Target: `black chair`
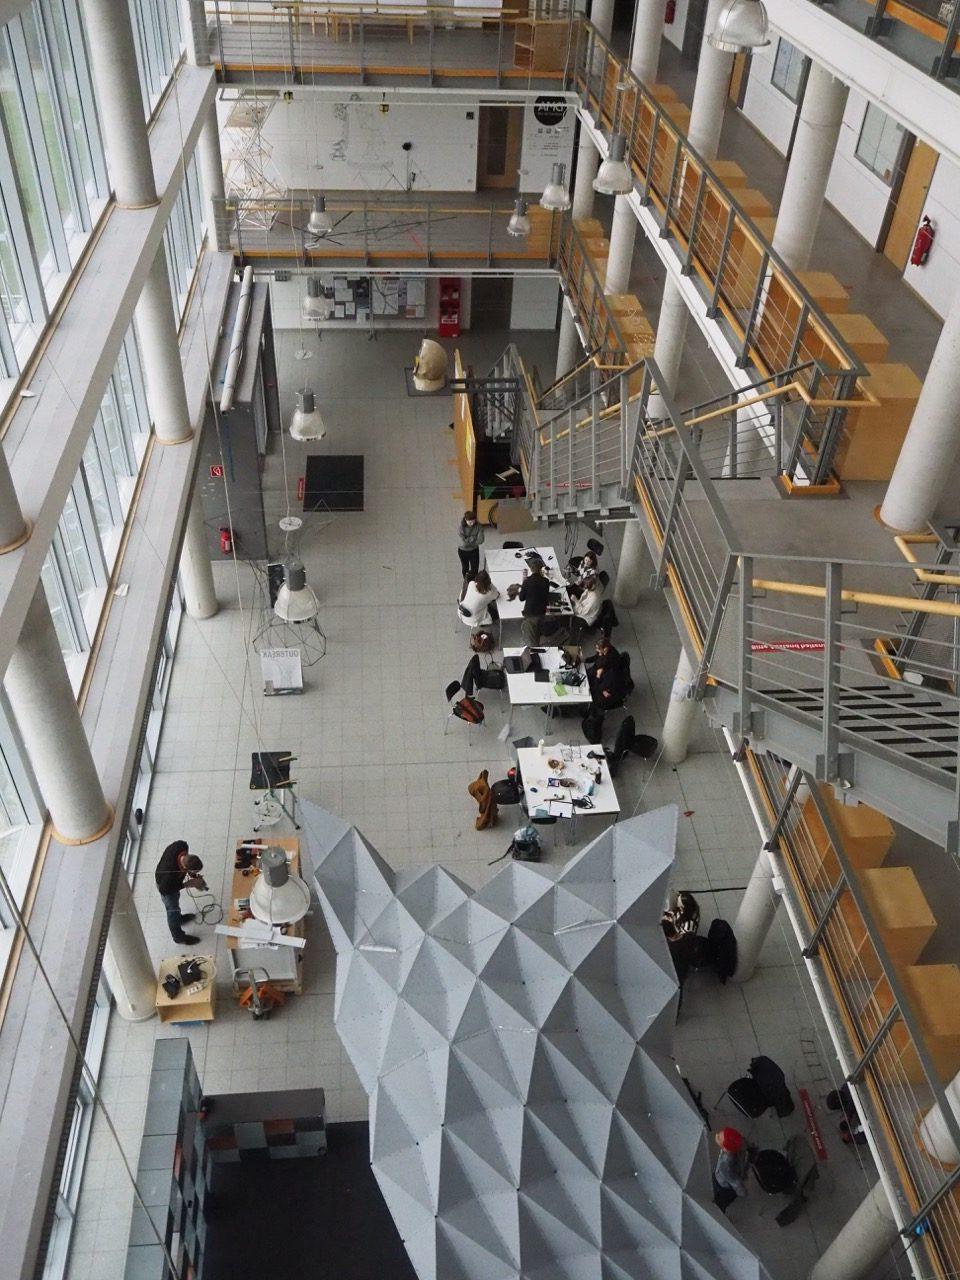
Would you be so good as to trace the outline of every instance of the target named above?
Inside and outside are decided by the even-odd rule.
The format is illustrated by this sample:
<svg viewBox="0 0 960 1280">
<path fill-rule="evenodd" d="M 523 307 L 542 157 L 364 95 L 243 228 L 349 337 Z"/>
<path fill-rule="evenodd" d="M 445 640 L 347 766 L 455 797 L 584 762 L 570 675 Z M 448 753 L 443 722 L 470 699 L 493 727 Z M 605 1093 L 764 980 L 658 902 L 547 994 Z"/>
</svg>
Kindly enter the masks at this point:
<svg viewBox="0 0 960 1280">
<path fill-rule="evenodd" d="M 522 550 L 524 545 L 521 541 L 505 541 L 502 545 L 502 549 L 507 550 Z"/>
<path fill-rule="evenodd" d="M 587 548 L 596 555 L 598 559 L 603 555 L 604 549 L 604 544 L 596 539 L 592 538 L 587 540 Z"/>
<path fill-rule="evenodd" d="M 594 629 L 599 631 L 609 638 L 614 628 L 619 625 L 619 620 L 614 609 L 613 601 L 606 599 L 601 602 L 601 607 Z"/>
<path fill-rule="evenodd" d="M 527 814 L 531 824 L 538 827 L 555 827 L 559 820 L 556 815 L 535 816 Z M 553 844 L 556 844 L 555 831 L 553 834 Z"/>
<path fill-rule="evenodd" d="M 610 576 L 608 572 L 604 570 L 600 570 L 597 575 L 598 580 L 605 593 L 610 583 Z"/>
</svg>

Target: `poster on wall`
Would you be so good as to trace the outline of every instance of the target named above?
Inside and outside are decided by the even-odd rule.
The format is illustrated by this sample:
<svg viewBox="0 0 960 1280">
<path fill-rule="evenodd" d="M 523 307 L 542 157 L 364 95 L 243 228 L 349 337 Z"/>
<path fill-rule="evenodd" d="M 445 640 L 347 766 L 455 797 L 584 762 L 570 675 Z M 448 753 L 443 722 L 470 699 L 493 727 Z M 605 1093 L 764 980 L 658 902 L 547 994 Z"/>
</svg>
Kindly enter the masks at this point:
<svg viewBox="0 0 960 1280">
<path fill-rule="evenodd" d="M 561 95 L 541 95 L 525 105 L 521 159 L 522 187 L 523 192 L 540 192 L 550 179 L 552 166 L 556 162 L 565 163 L 569 177 L 576 120 L 575 102 Z"/>
</svg>

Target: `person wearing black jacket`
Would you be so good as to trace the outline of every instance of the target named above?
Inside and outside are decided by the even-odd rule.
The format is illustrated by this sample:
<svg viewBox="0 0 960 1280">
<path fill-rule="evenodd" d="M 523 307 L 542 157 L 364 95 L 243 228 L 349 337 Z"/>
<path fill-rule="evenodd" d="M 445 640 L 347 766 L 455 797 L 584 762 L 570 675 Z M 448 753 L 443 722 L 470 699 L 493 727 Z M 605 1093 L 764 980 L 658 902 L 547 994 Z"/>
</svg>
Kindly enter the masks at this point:
<svg viewBox="0 0 960 1280">
<path fill-rule="evenodd" d="M 166 847 L 155 870 L 155 881 L 166 911 L 168 924 L 173 940 L 179 943 L 191 945 L 199 941 L 198 937 L 184 933 L 182 924 L 194 919 L 194 914 L 181 914 L 179 896 L 184 887 L 206 889 L 206 884 L 199 872 L 204 868 L 200 858 L 190 854 L 187 842 L 178 840 Z"/>
<path fill-rule="evenodd" d="M 595 660 L 588 670 L 589 685 L 593 700 L 594 707 L 600 712 L 620 706 L 627 692 L 625 671 L 619 652 L 613 647 L 608 637 L 602 635 L 597 639 Z"/>
<path fill-rule="evenodd" d="M 531 558 L 525 571 L 523 580 L 516 593 L 523 603 L 521 631 L 527 645 L 536 646 L 540 643 L 541 633 L 546 616 L 550 591 L 550 584 L 546 576 L 544 561 Z"/>
</svg>

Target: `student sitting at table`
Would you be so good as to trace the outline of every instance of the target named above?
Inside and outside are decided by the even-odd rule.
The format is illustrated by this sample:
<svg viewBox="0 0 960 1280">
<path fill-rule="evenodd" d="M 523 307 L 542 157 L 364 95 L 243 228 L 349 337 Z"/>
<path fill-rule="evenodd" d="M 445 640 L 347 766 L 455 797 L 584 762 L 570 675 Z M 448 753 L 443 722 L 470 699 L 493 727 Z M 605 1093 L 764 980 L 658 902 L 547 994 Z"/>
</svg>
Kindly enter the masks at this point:
<svg viewBox="0 0 960 1280">
<path fill-rule="evenodd" d="M 597 575 L 598 571 L 598 560 L 596 554 L 591 551 L 587 551 L 584 556 L 570 561 L 567 569 L 568 589 L 571 596 L 576 596 L 584 590 L 588 579 Z"/>
<path fill-rule="evenodd" d="M 619 653 L 611 644 L 609 637 L 601 634 L 596 643 L 596 655 L 588 669 L 589 685 L 595 708 L 601 711 L 621 706 L 628 691 L 624 666 Z"/>
<path fill-rule="evenodd" d="M 480 569 L 472 579 L 465 579 L 459 602 L 459 613 L 464 624 L 473 628 L 489 625 L 497 616 L 495 601 L 500 598 L 500 592 L 492 583 L 488 573 Z"/>
<path fill-rule="evenodd" d="M 571 644 L 579 644 L 584 634 L 595 626 L 599 617 L 603 603 L 603 592 L 596 575 L 590 575 L 584 580 L 581 593 L 572 600 L 573 615 L 569 630 L 569 636 Z"/>
</svg>

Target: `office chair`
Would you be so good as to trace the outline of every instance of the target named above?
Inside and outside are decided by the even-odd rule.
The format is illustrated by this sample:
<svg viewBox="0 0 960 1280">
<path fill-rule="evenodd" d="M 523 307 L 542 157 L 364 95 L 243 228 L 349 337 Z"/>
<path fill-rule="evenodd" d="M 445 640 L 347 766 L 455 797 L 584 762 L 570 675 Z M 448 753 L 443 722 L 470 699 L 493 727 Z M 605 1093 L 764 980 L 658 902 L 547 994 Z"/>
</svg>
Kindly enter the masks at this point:
<svg viewBox="0 0 960 1280">
<path fill-rule="evenodd" d="M 610 576 L 608 572 L 604 570 L 600 570 L 597 575 L 598 580 L 605 593 L 610 583 Z"/>
<path fill-rule="evenodd" d="M 555 828 L 560 819 L 554 815 L 536 816 L 528 814 L 529 821 L 533 826 L 540 827 L 548 827 Z M 556 834 L 554 830 L 552 834 L 552 844 L 556 848 Z"/>
<path fill-rule="evenodd" d="M 448 683 L 445 687 L 444 693 L 448 704 L 448 713 L 444 726 L 444 736 L 446 736 L 451 720 L 457 720 L 466 724 L 468 728 L 478 728 L 483 722 L 484 717 L 477 721 L 468 720 L 456 714 L 456 705 L 459 700 L 458 695 L 465 693 L 460 679 Z"/>
<path fill-rule="evenodd" d="M 524 545 L 522 542 L 513 540 L 511 541 L 505 541 L 502 545 L 502 549 L 507 550 L 522 550 Z"/>
<path fill-rule="evenodd" d="M 597 539 L 591 538 L 586 543 L 588 550 L 594 553 L 598 559 L 603 555 L 604 549 L 604 544 Z"/>
</svg>

